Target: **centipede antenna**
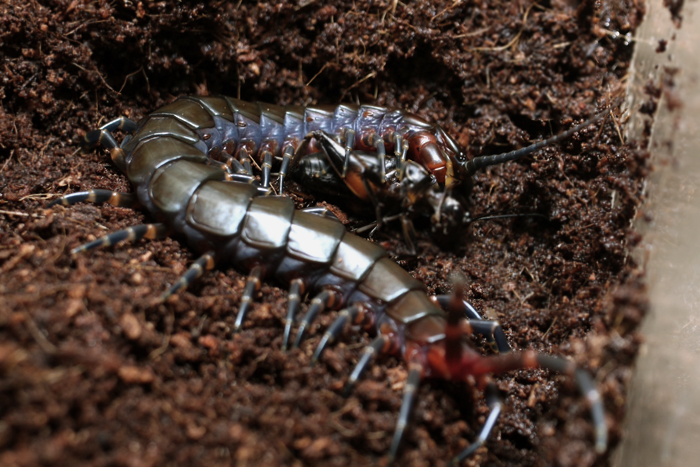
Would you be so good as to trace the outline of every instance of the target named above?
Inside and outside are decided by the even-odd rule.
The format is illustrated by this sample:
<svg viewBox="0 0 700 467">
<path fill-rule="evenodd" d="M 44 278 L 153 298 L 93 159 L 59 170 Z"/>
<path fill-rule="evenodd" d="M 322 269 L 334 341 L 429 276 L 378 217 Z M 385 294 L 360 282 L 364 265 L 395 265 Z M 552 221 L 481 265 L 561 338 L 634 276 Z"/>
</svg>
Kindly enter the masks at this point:
<svg viewBox="0 0 700 467">
<path fill-rule="evenodd" d="M 291 332 L 292 325 L 301 302 L 301 296 L 305 288 L 304 279 L 298 278 L 291 281 L 288 297 L 288 306 L 287 315 L 285 321 L 285 325 L 282 348 L 283 350 L 287 350 Z"/>
<path fill-rule="evenodd" d="M 297 332 L 296 338 L 293 347 L 296 348 L 300 345 L 306 328 L 311 324 L 319 312 L 321 312 L 327 307 L 332 307 L 338 303 L 340 298 L 338 293 L 331 289 L 325 289 L 312 299 L 309 307 Z"/>
<path fill-rule="evenodd" d="M 419 363 L 413 362 L 410 366 L 408 377 L 404 390 L 402 403 L 396 427 L 390 449 L 388 463 L 392 464 L 396 457 L 407 424 L 411 414 L 415 397 L 421 378 L 423 368 Z"/>
<path fill-rule="evenodd" d="M 47 208 L 60 204 L 64 206 L 70 206 L 82 202 L 88 202 L 96 204 L 106 203 L 120 207 L 128 207 L 132 208 L 139 205 L 139 201 L 135 194 L 118 192 L 109 190 L 99 189 L 92 189 L 87 191 L 71 193 L 58 198 L 47 204 Z"/>
<path fill-rule="evenodd" d="M 334 341 L 337 336 L 342 330 L 348 321 L 353 322 L 360 312 L 360 306 L 354 305 L 349 308 L 340 311 L 336 319 L 326 331 L 312 357 L 311 362 L 312 365 L 317 362 L 326 346 L 330 343 Z"/>
<path fill-rule="evenodd" d="M 479 434 L 476 441 L 469 446 L 451 460 L 447 465 L 450 466 L 457 465 L 472 454 L 485 443 L 494 427 L 502 410 L 502 402 L 499 397 L 497 387 L 490 381 L 485 390 L 486 401 L 490 411 L 486 421 Z"/>
<path fill-rule="evenodd" d="M 130 227 L 109 234 L 88 243 L 79 246 L 70 251 L 72 255 L 97 248 L 115 245 L 123 242 L 140 240 L 144 238 L 151 239 L 156 239 L 165 237 L 167 233 L 167 225 L 160 223 L 153 224 L 143 224 Z"/>
<path fill-rule="evenodd" d="M 212 270 L 215 266 L 215 252 L 209 251 L 198 258 L 170 289 L 161 295 L 160 301 L 163 302 L 169 298 L 169 297 L 186 288 L 201 276 L 205 270 Z"/>
<path fill-rule="evenodd" d="M 466 162 L 465 167 L 468 175 L 472 175 L 478 170 L 493 165 L 495 165 L 518 159 L 534 152 L 542 148 L 562 141 L 570 137 L 577 132 L 582 130 L 591 124 L 596 122 L 607 115 L 608 111 L 606 110 L 564 132 L 533 144 L 524 148 L 501 154 L 488 156 L 480 156 Z"/>
<path fill-rule="evenodd" d="M 241 302 L 238 313 L 236 317 L 234 328 L 234 332 L 238 332 L 240 329 L 243 321 L 248 311 L 252 305 L 253 298 L 253 294 L 259 290 L 263 272 L 261 265 L 256 265 L 251 270 L 248 276 L 244 290 L 241 298 Z"/>
</svg>

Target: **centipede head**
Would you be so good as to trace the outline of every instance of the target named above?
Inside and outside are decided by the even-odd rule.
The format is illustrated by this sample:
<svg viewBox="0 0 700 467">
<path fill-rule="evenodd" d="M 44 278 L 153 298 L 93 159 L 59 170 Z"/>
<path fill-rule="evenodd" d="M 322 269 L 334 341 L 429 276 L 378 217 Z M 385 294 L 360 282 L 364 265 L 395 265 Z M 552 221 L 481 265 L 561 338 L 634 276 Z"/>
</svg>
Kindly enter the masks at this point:
<svg viewBox="0 0 700 467">
<path fill-rule="evenodd" d="M 420 190 L 414 190 L 410 199 L 411 204 L 409 208 L 412 212 L 429 220 L 431 235 L 436 242 L 447 246 L 455 244 L 454 238 L 462 233 L 470 223 L 467 198 L 463 196 L 459 190 L 449 189 L 437 184 L 433 184 Z"/>
<path fill-rule="evenodd" d="M 383 201 L 400 202 L 403 210 L 413 213 L 412 217 L 420 222 L 419 217 L 429 221 L 431 235 L 437 242 L 448 246 L 455 243 L 446 241 L 461 233 L 469 224 L 470 217 L 467 208 L 467 197 L 463 196 L 460 184 L 455 184 L 452 189 L 437 183 L 434 175 L 421 165 L 410 160 L 405 163 L 399 189 L 390 199 L 389 195 L 390 190 L 383 190 Z"/>
</svg>

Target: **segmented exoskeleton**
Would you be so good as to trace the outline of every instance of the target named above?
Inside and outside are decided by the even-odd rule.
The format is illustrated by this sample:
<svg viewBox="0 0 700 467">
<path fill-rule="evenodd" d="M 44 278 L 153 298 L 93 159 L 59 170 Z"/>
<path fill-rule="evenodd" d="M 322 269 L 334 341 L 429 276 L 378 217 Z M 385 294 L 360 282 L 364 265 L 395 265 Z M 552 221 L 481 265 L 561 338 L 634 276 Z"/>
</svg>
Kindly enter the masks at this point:
<svg viewBox="0 0 700 467">
<path fill-rule="evenodd" d="M 291 167 L 293 177 L 305 186 L 331 194 L 350 192 L 361 200 L 372 203 L 375 209 L 376 222 L 372 225 L 380 226 L 385 219 L 397 218 L 401 220 L 405 240 L 414 252 L 412 214 L 430 216 L 432 232 L 443 236 L 457 234 L 460 228 L 471 221 L 465 201 L 471 189 L 471 177 L 477 171 L 486 167 L 519 159 L 544 147 L 562 141 L 606 115 L 600 113 L 560 134 L 511 152 L 468 159 L 466 154 L 450 136 L 438 125 L 430 123 L 415 115 L 402 111 L 373 106 L 342 105 L 334 108 L 322 107 L 312 109 L 305 120 L 310 123 L 303 143 L 295 153 Z M 280 190 L 282 182 L 285 173 L 280 177 Z M 390 215 L 384 218 L 386 208 Z M 262 110 L 265 104 L 258 104 Z M 286 171 L 283 163 L 282 172 Z"/>
<path fill-rule="evenodd" d="M 410 369 L 389 456 L 395 458 L 406 426 L 419 382 L 426 377 L 459 381 L 474 380 L 485 393 L 491 412 L 476 441 L 452 460 L 459 463 L 485 442 L 501 411 L 501 402 L 488 374 L 524 368 L 543 367 L 575 376 L 581 393 L 590 401 L 595 429 L 595 449 L 602 453 L 608 444 L 603 404 L 590 376 L 565 359 L 530 352 L 512 353 L 499 323 L 485 320 L 463 299 L 460 284 L 450 296 L 427 297 L 424 286 L 391 260 L 382 248 L 346 231 L 343 225 L 319 209 L 296 210 L 290 198 L 269 194 L 270 170 L 274 157 L 282 157 L 282 168 L 302 152 L 314 154 L 313 145 L 335 129 L 315 126 L 328 121 L 317 109 L 283 108 L 243 102 L 227 98 L 183 98 L 149 115 L 138 124 L 122 117 L 85 136 L 86 147 L 103 146 L 109 149 L 113 162 L 130 178 L 136 195 L 99 190 L 68 194 L 51 204 L 71 205 L 79 201 L 106 202 L 120 206 L 142 206 L 160 222 L 130 227 L 74 249 L 74 253 L 127 240 L 162 237 L 175 232 L 201 255 L 182 277 L 162 296 L 163 300 L 189 285 L 207 269 L 232 266 L 249 275 L 234 326 L 239 330 L 262 278 L 272 278 L 289 287 L 289 302 L 282 347 L 289 346 L 293 324 L 303 296 L 309 291 L 314 296 L 297 332 L 293 346 L 299 346 L 305 330 L 323 309 L 340 310 L 335 321 L 325 332 L 313 356 L 314 362 L 349 322 L 373 331 L 377 337 L 363 352 L 346 385 L 349 390 L 376 354 L 402 355 Z M 500 355 L 482 356 L 466 344 L 464 338 L 473 333 L 484 335 Z M 249 165 L 257 153 L 263 169 L 262 185 L 255 185 Z M 118 128 L 132 134 L 119 146 L 111 133 Z M 350 106 L 337 108 L 333 120 L 338 122 Z M 398 120 L 418 125 L 403 112 L 397 112 Z M 419 156 L 435 178 L 441 173 Z M 405 147 L 394 130 L 397 147 Z M 403 154 L 395 156 L 403 165 Z M 304 138 L 310 132 L 316 138 Z"/>
</svg>

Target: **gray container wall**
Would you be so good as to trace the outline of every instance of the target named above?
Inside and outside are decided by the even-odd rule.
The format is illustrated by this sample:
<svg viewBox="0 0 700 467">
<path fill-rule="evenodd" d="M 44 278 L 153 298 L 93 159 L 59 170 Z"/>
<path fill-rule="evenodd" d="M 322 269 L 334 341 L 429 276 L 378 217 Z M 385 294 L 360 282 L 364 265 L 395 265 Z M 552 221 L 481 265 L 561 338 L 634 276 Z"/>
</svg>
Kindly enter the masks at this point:
<svg viewBox="0 0 700 467">
<path fill-rule="evenodd" d="M 637 35 L 636 52 L 629 87 L 631 120 L 628 130 L 628 138 L 638 138 L 643 127 L 643 117 L 638 112 L 639 105 L 650 98 L 642 92 L 650 79 L 659 85 L 666 73 L 675 69 L 674 86 L 667 88 L 659 101 L 659 109 L 654 121 L 650 149 L 655 170 L 648 183 L 648 199 L 639 217 L 650 216 L 651 222 L 638 220 L 637 227 L 644 235 L 643 243 L 633 254 L 641 264 L 646 264 L 651 307 L 642 329 L 646 342 L 641 351 L 631 386 L 624 438 L 613 459 L 613 466 L 700 466 L 700 124 L 700 16 L 698 2 L 686 0 L 682 10 L 682 26 L 676 29 L 662 0 L 649 0 L 646 20 Z M 665 53 L 657 53 L 660 38 L 669 42 Z"/>
</svg>

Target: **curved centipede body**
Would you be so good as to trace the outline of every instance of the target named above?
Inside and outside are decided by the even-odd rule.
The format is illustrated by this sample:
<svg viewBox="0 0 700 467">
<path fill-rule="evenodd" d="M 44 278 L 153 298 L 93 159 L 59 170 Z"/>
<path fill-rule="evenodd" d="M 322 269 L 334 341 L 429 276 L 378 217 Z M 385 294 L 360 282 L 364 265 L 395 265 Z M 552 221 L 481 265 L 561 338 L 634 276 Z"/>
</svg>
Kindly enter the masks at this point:
<svg viewBox="0 0 700 467">
<path fill-rule="evenodd" d="M 595 430 L 595 449 L 602 453 L 608 444 L 603 403 L 588 373 L 575 367 L 570 361 L 529 351 L 513 353 L 498 323 L 483 319 L 462 297 L 459 284 L 451 296 L 427 297 L 424 286 L 389 258 L 382 248 L 346 231 L 342 224 L 318 209 L 296 210 L 291 198 L 270 194 L 270 174 L 275 159 L 280 160 L 282 178 L 292 160 L 330 151 L 322 145 L 341 144 L 326 136 L 360 137 L 359 152 L 393 139 L 384 149 L 402 148 L 384 167 L 404 164 L 406 151 L 415 151 L 411 158 L 437 179 L 441 170 L 421 153 L 431 154 L 433 145 L 453 146 L 444 132 L 407 113 L 374 107 L 302 108 L 252 104 L 224 97 L 194 98 L 190 96 L 156 111 L 137 124 L 122 117 L 86 135 L 86 146 L 106 146 L 118 168 L 128 175 L 136 195 L 95 190 L 67 195 L 51 203 L 69 205 L 82 201 L 108 202 L 118 206 L 142 206 L 159 222 L 131 227 L 74 249 L 74 253 L 123 241 L 177 234 L 201 255 L 188 270 L 163 296 L 162 300 L 184 288 L 211 267 L 232 267 L 249 275 L 236 317 L 236 329 L 240 329 L 262 279 L 271 278 L 289 287 L 289 302 L 282 347 L 298 346 L 311 322 L 325 309 L 338 310 L 337 317 L 324 334 L 312 358 L 315 362 L 346 325 L 353 323 L 376 334 L 375 340 L 363 351 L 346 387 L 349 391 L 376 354 L 400 355 L 409 365 L 409 374 L 388 458 L 395 459 L 421 379 L 430 378 L 475 382 L 485 393 L 491 412 L 477 439 L 451 461 L 460 462 L 485 443 L 501 412 L 501 402 L 488 374 L 524 368 L 543 367 L 575 376 L 580 390 L 590 403 Z M 463 340 L 472 333 L 483 334 L 499 355 L 481 356 Z M 293 328 L 302 298 L 308 292 L 313 297 L 292 341 Z M 133 133 L 118 145 L 111 132 L 117 128 Z M 467 165 L 444 163 L 446 177 L 455 176 L 454 168 Z M 258 183 L 252 172 L 252 164 L 261 165 L 262 183 Z M 456 150 L 449 149 L 446 161 L 458 161 Z M 347 159 L 350 168 L 360 158 L 357 152 Z M 360 186 L 368 187 L 370 179 L 359 177 Z"/>
</svg>

